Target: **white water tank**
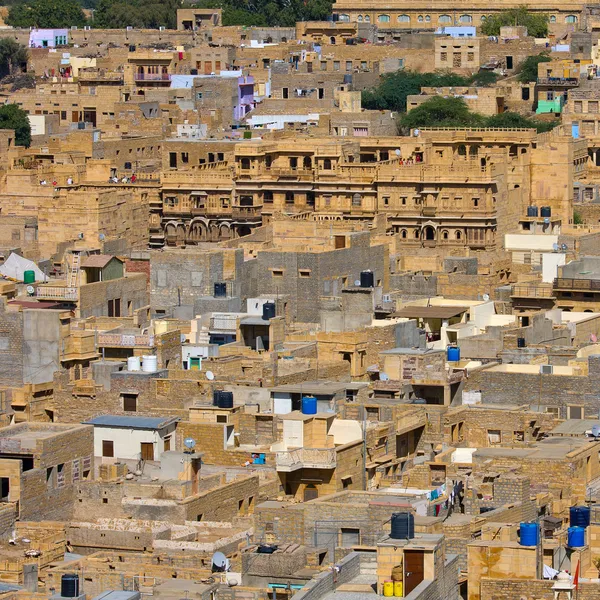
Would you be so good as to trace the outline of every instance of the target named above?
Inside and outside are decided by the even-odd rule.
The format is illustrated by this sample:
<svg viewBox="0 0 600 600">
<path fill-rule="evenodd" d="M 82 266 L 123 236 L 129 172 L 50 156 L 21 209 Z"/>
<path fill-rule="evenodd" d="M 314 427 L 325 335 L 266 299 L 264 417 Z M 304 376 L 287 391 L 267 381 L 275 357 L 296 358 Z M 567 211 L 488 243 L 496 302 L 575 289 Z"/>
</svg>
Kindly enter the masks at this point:
<svg viewBox="0 0 600 600">
<path fill-rule="evenodd" d="M 142 371 L 151 373 L 157 371 L 157 357 L 154 355 L 144 355 L 142 365 Z"/>
<path fill-rule="evenodd" d="M 140 371 L 141 369 L 141 364 L 140 357 L 136 356 L 132 356 L 134 357 L 128 357 L 127 362 L 127 370 L 130 371 Z"/>
</svg>

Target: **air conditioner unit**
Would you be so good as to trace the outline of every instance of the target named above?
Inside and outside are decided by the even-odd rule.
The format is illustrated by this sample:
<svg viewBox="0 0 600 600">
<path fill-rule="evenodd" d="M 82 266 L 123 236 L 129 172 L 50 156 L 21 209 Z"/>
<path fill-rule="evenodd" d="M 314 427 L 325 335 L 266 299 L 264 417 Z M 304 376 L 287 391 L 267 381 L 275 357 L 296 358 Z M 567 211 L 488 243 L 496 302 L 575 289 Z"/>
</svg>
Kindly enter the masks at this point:
<svg viewBox="0 0 600 600">
<path fill-rule="evenodd" d="M 159 31 L 164 31 L 165 29 L 165 27 L 164 26 L 160 26 L 159 29 Z"/>
<path fill-rule="evenodd" d="M 128 31 L 130 31 L 134 28 L 131 26 L 127 26 L 126 29 Z"/>
<path fill-rule="evenodd" d="M 383 298 L 383 302 L 391 302 L 391 295 L 389 294 L 384 294 L 382 298 Z"/>
<path fill-rule="evenodd" d="M 544 374 L 548 375 L 553 374 L 553 365 L 540 365 L 540 374 Z"/>
<path fill-rule="evenodd" d="M 70 30 L 71 29 L 73 31 L 79 30 L 78 29 L 78 27 L 76 26 L 71 26 Z"/>
<path fill-rule="evenodd" d="M 90 26 L 84 26 L 84 30 L 88 31 L 92 29 L 92 27 Z"/>
</svg>

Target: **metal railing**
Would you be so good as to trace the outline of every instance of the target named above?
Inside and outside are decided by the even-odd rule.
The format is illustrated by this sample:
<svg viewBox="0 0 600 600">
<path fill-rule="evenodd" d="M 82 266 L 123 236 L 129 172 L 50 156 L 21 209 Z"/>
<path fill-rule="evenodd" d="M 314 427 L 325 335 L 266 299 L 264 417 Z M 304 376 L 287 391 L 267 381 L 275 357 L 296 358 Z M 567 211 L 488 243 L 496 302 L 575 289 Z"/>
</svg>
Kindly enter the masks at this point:
<svg viewBox="0 0 600 600">
<path fill-rule="evenodd" d="M 595 290 L 600 291 L 600 280 L 593 279 L 563 278 L 556 278 L 554 281 L 554 289 L 581 290 Z"/>
<path fill-rule="evenodd" d="M 63 300 L 72 300 L 74 301 L 78 300 L 78 287 L 72 287 L 46 286 L 41 286 L 36 289 L 35 297 L 40 298 L 45 298 Z"/>
<path fill-rule="evenodd" d="M 285 451 L 280 451 L 276 453 L 276 465 L 278 469 L 282 469 L 290 471 L 302 468 L 334 468 L 336 465 L 336 452 L 334 448 L 325 449 L 305 448 L 300 448 L 295 450 Z"/>
<path fill-rule="evenodd" d="M 535 285 L 525 285 L 521 284 L 512 286 L 511 296 L 519 297 L 540 298 L 554 298 L 553 290 L 549 287 L 543 287 Z"/>
</svg>

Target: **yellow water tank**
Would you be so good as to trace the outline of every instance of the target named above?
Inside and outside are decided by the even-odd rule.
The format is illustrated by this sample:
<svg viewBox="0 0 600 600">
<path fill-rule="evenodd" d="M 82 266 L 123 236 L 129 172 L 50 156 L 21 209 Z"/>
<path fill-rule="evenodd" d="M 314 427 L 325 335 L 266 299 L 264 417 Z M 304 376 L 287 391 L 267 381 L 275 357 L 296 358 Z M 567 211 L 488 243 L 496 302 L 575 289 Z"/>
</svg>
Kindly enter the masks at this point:
<svg viewBox="0 0 600 600">
<path fill-rule="evenodd" d="M 383 593 L 384 597 L 393 597 L 394 593 L 394 585 L 393 581 L 385 581 L 383 585 Z"/>
<path fill-rule="evenodd" d="M 394 596 L 397 597 L 402 597 L 403 595 L 403 585 L 402 581 L 395 581 L 394 584 Z"/>
</svg>

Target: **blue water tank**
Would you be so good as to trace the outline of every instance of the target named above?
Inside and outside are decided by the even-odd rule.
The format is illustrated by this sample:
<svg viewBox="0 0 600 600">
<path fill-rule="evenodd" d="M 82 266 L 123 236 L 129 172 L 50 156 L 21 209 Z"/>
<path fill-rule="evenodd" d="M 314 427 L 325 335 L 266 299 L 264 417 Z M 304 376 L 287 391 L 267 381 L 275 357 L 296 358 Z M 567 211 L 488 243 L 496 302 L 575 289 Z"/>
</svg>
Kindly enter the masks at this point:
<svg viewBox="0 0 600 600">
<path fill-rule="evenodd" d="M 460 361 L 460 348 L 457 346 L 448 346 L 447 349 L 447 360 L 450 362 L 456 362 Z"/>
<path fill-rule="evenodd" d="M 312 396 L 302 396 L 302 413 L 308 415 L 317 413 L 317 401 L 316 397 Z"/>
<path fill-rule="evenodd" d="M 523 546 L 537 546 L 539 539 L 539 526 L 535 523 L 531 523 L 522 522 L 520 525 L 520 544 Z"/>
<path fill-rule="evenodd" d="M 410 539 L 414 538 L 414 514 L 407 512 L 401 512 L 397 513 L 392 513 L 391 520 L 391 525 L 390 538 L 397 539 Z"/>
<path fill-rule="evenodd" d="M 577 547 L 581 547 L 585 546 L 585 529 L 581 527 L 568 527 L 568 538 L 567 545 L 572 548 Z"/>
<path fill-rule="evenodd" d="M 527 216 L 530 217 L 538 217 L 538 212 L 539 214 L 538 207 L 532 205 L 527 207 Z"/>
<path fill-rule="evenodd" d="M 570 523 L 571 527 L 578 527 L 585 528 L 589 526 L 590 522 L 590 508 L 586 506 L 574 506 L 570 508 Z"/>
</svg>

